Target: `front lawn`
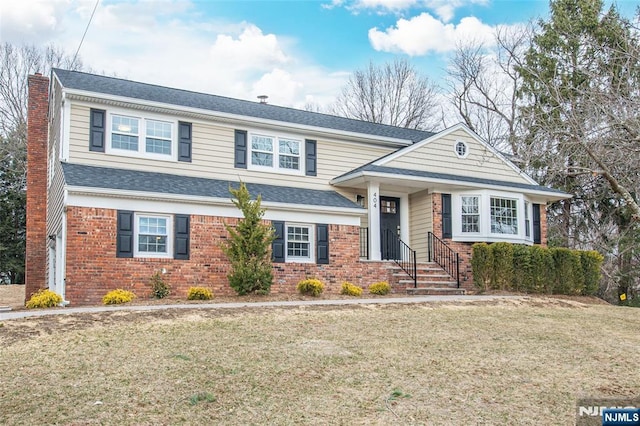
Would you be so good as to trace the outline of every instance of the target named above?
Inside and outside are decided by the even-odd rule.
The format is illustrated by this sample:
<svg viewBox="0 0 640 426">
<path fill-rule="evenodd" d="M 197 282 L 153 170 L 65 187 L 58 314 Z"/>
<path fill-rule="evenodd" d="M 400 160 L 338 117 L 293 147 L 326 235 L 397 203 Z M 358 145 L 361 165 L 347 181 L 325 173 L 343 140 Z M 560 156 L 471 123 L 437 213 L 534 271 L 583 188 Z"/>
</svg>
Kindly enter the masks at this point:
<svg viewBox="0 0 640 426">
<path fill-rule="evenodd" d="M 568 300 L 534 297 L 523 300 L 396 305 L 220 310 L 172 310 L 146 313 L 124 312 L 57 316 L 0 322 L 0 424 L 168 424 L 520 424 L 574 424 L 577 397 L 631 397 L 640 393 L 640 320 L 637 309 L 587 304 Z"/>
</svg>

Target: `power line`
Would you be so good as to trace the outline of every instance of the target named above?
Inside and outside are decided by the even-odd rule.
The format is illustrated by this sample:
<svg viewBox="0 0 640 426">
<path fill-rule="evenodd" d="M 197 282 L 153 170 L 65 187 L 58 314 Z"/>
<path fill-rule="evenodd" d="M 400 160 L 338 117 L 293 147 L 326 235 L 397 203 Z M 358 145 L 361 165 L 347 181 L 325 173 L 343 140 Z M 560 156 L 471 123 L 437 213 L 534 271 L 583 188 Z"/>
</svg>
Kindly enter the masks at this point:
<svg viewBox="0 0 640 426">
<path fill-rule="evenodd" d="M 77 57 L 84 40 L 91 23 L 95 13 L 100 0 L 96 0 L 93 10 L 88 23 L 85 29 L 85 30 L 78 47 L 76 51 L 70 66 L 71 70 L 75 64 L 76 60 Z"/>
</svg>

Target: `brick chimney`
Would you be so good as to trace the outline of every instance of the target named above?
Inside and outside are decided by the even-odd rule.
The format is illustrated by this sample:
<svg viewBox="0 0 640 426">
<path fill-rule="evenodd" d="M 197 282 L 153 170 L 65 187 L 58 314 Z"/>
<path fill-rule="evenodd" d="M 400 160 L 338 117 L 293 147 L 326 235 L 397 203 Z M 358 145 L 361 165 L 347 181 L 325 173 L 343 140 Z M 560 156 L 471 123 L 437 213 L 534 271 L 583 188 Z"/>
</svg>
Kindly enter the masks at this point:
<svg viewBox="0 0 640 426">
<path fill-rule="evenodd" d="M 26 238 L 25 295 L 27 299 L 38 290 L 47 287 L 46 277 L 47 239 L 46 225 L 47 209 L 47 182 L 48 170 L 47 166 L 48 158 L 47 146 L 48 140 L 48 101 L 49 79 L 37 73 L 28 77 L 28 105 L 27 128 L 27 189 L 26 212 Z"/>
</svg>

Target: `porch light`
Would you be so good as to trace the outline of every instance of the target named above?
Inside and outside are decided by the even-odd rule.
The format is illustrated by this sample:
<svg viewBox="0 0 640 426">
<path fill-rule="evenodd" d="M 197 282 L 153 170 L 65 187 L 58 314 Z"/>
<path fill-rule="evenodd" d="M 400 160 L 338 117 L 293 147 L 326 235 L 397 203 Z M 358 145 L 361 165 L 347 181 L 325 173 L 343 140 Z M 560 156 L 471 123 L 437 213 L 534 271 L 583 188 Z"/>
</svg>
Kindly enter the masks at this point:
<svg viewBox="0 0 640 426">
<path fill-rule="evenodd" d="M 359 206 L 364 207 L 365 201 L 365 197 L 363 196 L 358 194 L 357 196 L 356 194 L 356 201 Z"/>
</svg>

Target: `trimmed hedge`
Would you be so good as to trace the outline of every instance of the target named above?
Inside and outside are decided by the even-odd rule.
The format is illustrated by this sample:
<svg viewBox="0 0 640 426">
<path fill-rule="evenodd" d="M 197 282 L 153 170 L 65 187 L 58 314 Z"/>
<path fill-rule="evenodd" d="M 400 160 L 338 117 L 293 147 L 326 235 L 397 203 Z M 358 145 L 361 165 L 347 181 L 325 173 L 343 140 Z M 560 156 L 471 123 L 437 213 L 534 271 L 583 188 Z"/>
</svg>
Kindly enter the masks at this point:
<svg viewBox="0 0 640 426">
<path fill-rule="evenodd" d="M 475 285 L 480 290 L 494 289 L 534 293 L 539 293 L 575 295 L 595 295 L 599 286 L 603 256 L 595 251 L 585 251 L 562 248 L 548 248 L 535 245 L 531 246 L 513 244 L 500 242 L 492 244 L 480 243 L 474 244 L 471 262 Z"/>
</svg>

